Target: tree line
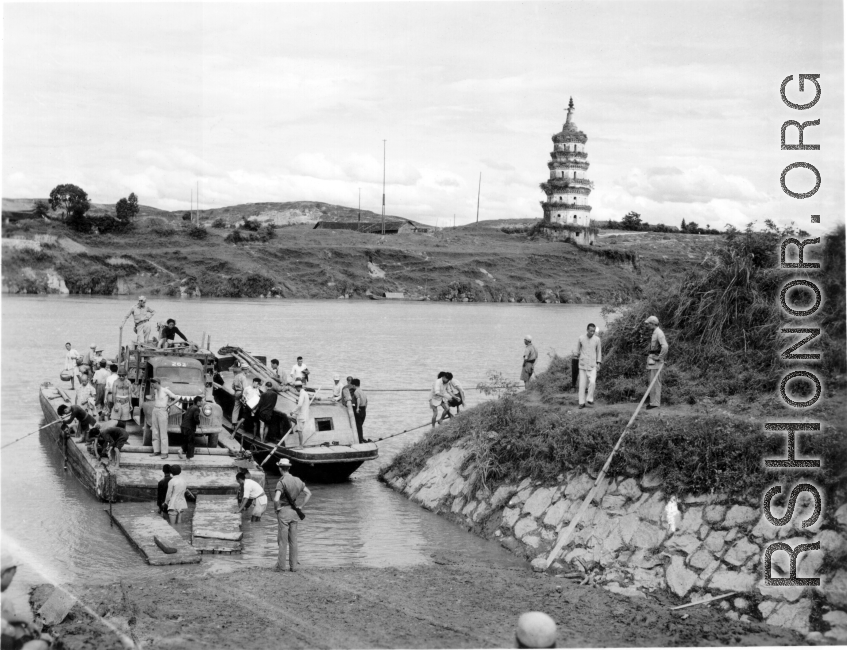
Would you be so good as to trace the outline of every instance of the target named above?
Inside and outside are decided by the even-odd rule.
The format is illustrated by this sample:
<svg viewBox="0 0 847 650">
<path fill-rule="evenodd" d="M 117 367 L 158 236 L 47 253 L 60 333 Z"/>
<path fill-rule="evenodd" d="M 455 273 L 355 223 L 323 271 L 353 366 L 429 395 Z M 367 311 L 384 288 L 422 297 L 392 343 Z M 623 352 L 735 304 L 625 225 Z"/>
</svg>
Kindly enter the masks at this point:
<svg viewBox="0 0 847 650">
<path fill-rule="evenodd" d="M 48 201 L 39 200 L 35 202 L 35 214 L 45 218 L 49 216 L 49 211 L 53 213 L 59 212 L 60 217 L 68 227 L 75 231 L 87 233 L 95 231 L 100 233 L 113 232 L 125 232 L 131 228 L 133 220 L 139 212 L 138 198 L 134 193 L 130 193 L 128 197 L 120 199 L 115 205 L 115 215 L 106 215 L 99 217 L 88 215 L 91 205 L 88 195 L 82 188 L 72 184 L 60 184 L 53 188 L 49 195 Z"/>
<path fill-rule="evenodd" d="M 634 211 L 630 211 L 619 221 L 609 220 L 605 227 L 608 229 L 616 229 L 633 231 L 650 232 L 679 233 L 716 235 L 723 234 L 721 231 L 707 227 L 700 227 L 695 221 L 687 222 L 683 217 L 680 227 L 666 225 L 664 224 L 650 224 L 642 220 L 640 213 Z"/>
</svg>

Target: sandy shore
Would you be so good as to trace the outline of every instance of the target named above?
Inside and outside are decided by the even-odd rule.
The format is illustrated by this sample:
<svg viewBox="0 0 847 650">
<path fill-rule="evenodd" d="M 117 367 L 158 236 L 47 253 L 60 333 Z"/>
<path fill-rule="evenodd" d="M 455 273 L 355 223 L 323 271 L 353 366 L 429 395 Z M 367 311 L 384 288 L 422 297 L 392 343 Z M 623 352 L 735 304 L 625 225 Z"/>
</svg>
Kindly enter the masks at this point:
<svg viewBox="0 0 847 650">
<path fill-rule="evenodd" d="M 755 622 L 737 622 L 726 619 L 716 603 L 672 613 L 662 597 L 634 599 L 525 569 L 509 569 L 470 565 L 459 557 L 435 557 L 432 564 L 409 569 L 335 568 L 278 573 L 266 568 L 250 568 L 210 577 L 165 579 L 152 577 L 148 580 L 71 588 L 72 592 L 103 619 L 89 615 L 78 604 L 63 623 L 52 630 L 69 649 L 126 647 L 104 621 L 129 636 L 139 647 L 198 648 L 433 648 L 514 647 L 514 625 L 521 612 L 540 609 L 553 617 L 559 625 L 559 647 L 703 645 L 774 645 L 803 643 L 803 638 L 789 631 Z M 52 586 L 37 587 L 32 597 L 36 607 L 51 593 Z"/>
</svg>

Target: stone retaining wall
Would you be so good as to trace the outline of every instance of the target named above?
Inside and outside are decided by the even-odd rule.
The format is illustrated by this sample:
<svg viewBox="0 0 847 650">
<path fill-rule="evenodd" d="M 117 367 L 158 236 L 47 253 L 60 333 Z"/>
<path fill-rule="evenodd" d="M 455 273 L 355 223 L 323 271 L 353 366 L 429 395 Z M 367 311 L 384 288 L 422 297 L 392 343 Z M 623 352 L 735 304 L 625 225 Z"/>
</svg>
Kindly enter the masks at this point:
<svg viewBox="0 0 847 650">
<path fill-rule="evenodd" d="M 803 632 L 810 641 L 847 641 L 847 504 L 837 509 L 834 521 L 824 521 L 823 515 L 811 529 L 799 530 L 804 510 L 798 507 L 790 524 L 776 529 L 762 515 L 761 504 L 724 494 L 674 496 L 664 492 L 660 475 L 606 478 L 577 528 L 573 538 L 550 568 L 559 572 L 584 567 L 605 589 L 637 598 L 656 590 L 668 590 L 685 603 L 728 592 L 741 592 L 719 603 L 729 618 L 754 619 Z M 424 507 L 445 516 L 483 536 L 497 539 L 509 550 L 532 561 L 534 569 L 543 571 L 545 558 L 556 542 L 558 531 L 566 527 L 595 482 L 589 474 L 571 472 L 559 476 L 555 485 L 537 483 L 527 478 L 515 484 L 475 488 L 474 466 L 467 462 L 469 450 L 461 443 L 432 457 L 418 474 L 403 478 L 390 471 L 383 479 L 390 485 Z M 762 560 L 764 546 L 774 538 L 792 545 L 820 540 L 822 550 L 799 554 L 797 577 L 821 576 L 820 588 L 764 586 Z M 774 577 L 788 576 L 788 556 L 783 551 L 773 554 Z"/>
</svg>

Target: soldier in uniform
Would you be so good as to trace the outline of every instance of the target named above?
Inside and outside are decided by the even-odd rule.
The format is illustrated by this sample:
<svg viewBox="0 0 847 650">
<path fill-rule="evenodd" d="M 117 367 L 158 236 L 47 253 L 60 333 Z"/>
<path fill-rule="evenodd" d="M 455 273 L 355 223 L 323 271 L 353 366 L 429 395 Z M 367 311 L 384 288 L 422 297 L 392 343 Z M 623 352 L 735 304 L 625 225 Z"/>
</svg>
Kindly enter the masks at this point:
<svg viewBox="0 0 847 650">
<path fill-rule="evenodd" d="M 134 329 L 137 343 L 144 343 L 150 338 L 151 329 L 149 322 L 155 312 L 146 305 L 146 300 L 145 296 L 139 296 L 138 302 L 129 312 L 122 323 L 122 327 L 131 315 L 134 319 Z"/>
</svg>

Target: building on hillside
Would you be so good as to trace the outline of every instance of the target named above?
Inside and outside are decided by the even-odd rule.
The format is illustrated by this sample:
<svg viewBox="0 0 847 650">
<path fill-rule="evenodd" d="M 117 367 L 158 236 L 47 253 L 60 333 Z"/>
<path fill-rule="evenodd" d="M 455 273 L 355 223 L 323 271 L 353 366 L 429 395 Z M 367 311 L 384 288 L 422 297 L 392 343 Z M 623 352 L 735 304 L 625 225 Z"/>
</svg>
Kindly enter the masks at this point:
<svg viewBox="0 0 847 650">
<path fill-rule="evenodd" d="M 561 131 L 552 136 L 554 147 L 547 165 L 550 172 L 548 180 L 539 186 L 546 195 L 546 200 L 541 202 L 544 222 L 577 227 L 587 232 L 591 226 L 590 217 L 591 207 L 587 202 L 594 184 L 584 176 L 589 166 L 585 149 L 587 137 L 576 125 L 573 120 L 574 102 L 570 97 L 566 120 Z"/>
<path fill-rule="evenodd" d="M 315 225 L 313 229 L 351 230 L 371 234 L 383 234 L 382 222 L 336 221 L 318 221 Z M 420 229 L 411 222 L 404 220 L 402 221 L 394 220 L 385 222 L 385 234 L 394 234 L 414 232 L 427 229 Z"/>
</svg>

